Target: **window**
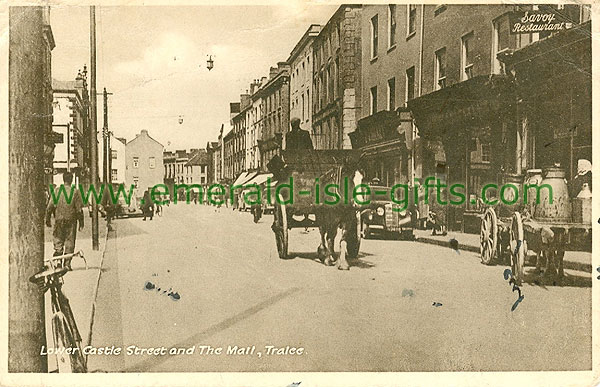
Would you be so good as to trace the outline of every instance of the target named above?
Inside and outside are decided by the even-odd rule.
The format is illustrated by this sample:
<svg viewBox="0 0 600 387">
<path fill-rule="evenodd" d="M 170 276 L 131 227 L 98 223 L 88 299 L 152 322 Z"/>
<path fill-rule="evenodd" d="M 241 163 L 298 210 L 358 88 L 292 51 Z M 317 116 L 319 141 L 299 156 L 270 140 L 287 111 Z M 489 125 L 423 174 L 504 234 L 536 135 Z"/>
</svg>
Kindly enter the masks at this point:
<svg viewBox="0 0 600 387">
<path fill-rule="evenodd" d="M 154 169 L 156 166 L 156 162 L 155 157 L 149 157 L 149 167 L 150 169 Z"/>
<path fill-rule="evenodd" d="M 414 99 L 415 93 L 414 91 L 415 87 L 415 68 L 414 66 L 406 70 L 406 91 L 405 96 L 407 101 Z"/>
<path fill-rule="evenodd" d="M 435 89 L 438 90 L 446 86 L 446 50 L 447 49 L 443 48 L 435 52 Z"/>
<path fill-rule="evenodd" d="M 388 105 L 387 107 L 389 111 L 391 111 L 395 110 L 395 78 L 390 78 L 387 83 L 388 101 Z"/>
<path fill-rule="evenodd" d="M 508 48 L 509 48 L 509 25 L 507 17 L 502 17 L 494 21 L 493 26 L 494 26 L 492 58 L 493 62 L 493 70 L 495 74 L 499 74 L 503 72 L 503 67 L 502 62 L 498 61 L 497 55 L 499 52 Z"/>
<path fill-rule="evenodd" d="M 416 14 L 417 6 L 413 4 L 409 4 L 408 6 L 407 4 L 407 37 L 409 37 L 416 33 Z"/>
<path fill-rule="evenodd" d="M 461 42 L 461 76 L 461 80 L 467 80 L 473 78 L 473 61 L 471 49 L 472 44 L 473 40 L 473 34 L 472 32 L 462 37 Z"/>
<path fill-rule="evenodd" d="M 490 162 L 491 156 L 491 144 L 489 143 L 481 143 L 481 158 L 482 162 Z"/>
<path fill-rule="evenodd" d="M 133 168 L 139 168 L 139 157 L 133 157 Z"/>
<path fill-rule="evenodd" d="M 304 92 L 301 97 L 302 105 L 302 119 L 304 122 L 305 118 L 305 99 Z"/>
<path fill-rule="evenodd" d="M 370 89 L 370 115 L 372 115 L 376 113 L 377 111 L 377 87 L 375 86 Z"/>
<path fill-rule="evenodd" d="M 136 189 L 139 188 L 138 185 L 139 181 L 139 177 L 133 177 L 133 182 L 134 186 Z"/>
<path fill-rule="evenodd" d="M 390 48 L 396 45 L 396 5 L 391 3 L 388 7 L 388 21 L 389 19 L 388 28 L 388 47 Z"/>
<path fill-rule="evenodd" d="M 371 59 L 373 59 L 377 57 L 378 53 L 378 17 L 376 14 L 371 20 Z"/>
<path fill-rule="evenodd" d="M 117 157 L 118 155 L 116 150 L 111 150 L 111 158 L 113 159 L 117 159 Z"/>
<path fill-rule="evenodd" d="M 117 169 L 111 169 L 111 182 L 113 182 L 117 181 L 118 177 L 118 173 Z"/>
</svg>

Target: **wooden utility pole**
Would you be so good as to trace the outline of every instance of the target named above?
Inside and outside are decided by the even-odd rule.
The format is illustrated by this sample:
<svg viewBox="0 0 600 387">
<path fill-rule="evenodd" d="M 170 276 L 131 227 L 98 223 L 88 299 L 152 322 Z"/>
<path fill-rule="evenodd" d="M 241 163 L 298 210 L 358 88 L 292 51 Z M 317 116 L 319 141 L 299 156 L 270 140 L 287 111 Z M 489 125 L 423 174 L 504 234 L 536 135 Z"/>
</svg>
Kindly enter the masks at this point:
<svg viewBox="0 0 600 387">
<path fill-rule="evenodd" d="M 103 181 L 105 184 L 109 184 L 112 182 L 111 175 L 111 155 L 110 138 L 110 134 L 108 124 L 108 96 L 113 94 L 107 92 L 106 88 L 104 88 L 102 93 L 103 97 L 103 114 L 104 112 L 103 119 Z"/>
<path fill-rule="evenodd" d="M 90 68 L 90 96 L 91 100 L 90 113 L 91 155 L 91 163 L 92 183 L 95 187 L 97 191 L 100 189 L 99 184 L 98 171 L 97 126 L 97 109 L 96 86 L 96 33 L 95 6 L 90 6 Z M 92 246 L 93 250 L 99 250 L 98 204 L 95 199 L 92 199 Z"/>
<path fill-rule="evenodd" d="M 9 102 L 9 187 L 8 191 L 9 213 L 9 295 L 8 372 L 27 372 L 44 373 L 48 372 L 46 356 L 39 355 L 42 347 L 46 345 L 44 296 L 37 286 L 29 282 L 28 278 L 43 268 L 44 246 L 45 177 L 44 172 L 44 135 L 49 132 L 48 102 L 45 88 L 49 81 L 49 51 L 45 38 L 43 8 L 30 6 L 23 7 L 13 6 L 9 8 Z"/>
</svg>

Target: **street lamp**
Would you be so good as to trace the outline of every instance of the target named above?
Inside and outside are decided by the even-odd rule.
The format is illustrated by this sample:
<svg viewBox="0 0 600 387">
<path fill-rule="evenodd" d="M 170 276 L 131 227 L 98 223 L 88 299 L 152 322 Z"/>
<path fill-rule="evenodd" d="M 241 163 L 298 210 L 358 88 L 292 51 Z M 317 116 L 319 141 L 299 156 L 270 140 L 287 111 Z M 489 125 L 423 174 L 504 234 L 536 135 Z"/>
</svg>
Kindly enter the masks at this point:
<svg viewBox="0 0 600 387">
<path fill-rule="evenodd" d="M 210 72 L 214 66 L 214 62 L 212 58 L 212 55 L 209 55 L 209 59 L 207 61 L 207 68 Z"/>
</svg>

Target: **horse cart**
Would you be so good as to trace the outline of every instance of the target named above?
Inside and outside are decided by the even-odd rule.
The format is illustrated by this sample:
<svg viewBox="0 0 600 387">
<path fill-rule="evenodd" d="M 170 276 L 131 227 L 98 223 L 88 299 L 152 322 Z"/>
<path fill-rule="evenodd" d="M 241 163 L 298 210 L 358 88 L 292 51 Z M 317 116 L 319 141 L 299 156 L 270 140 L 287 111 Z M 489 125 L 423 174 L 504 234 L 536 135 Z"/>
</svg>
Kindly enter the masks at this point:
<svg viewBox="0 0 600 387">
<path fill-rule="evenodd" d="M 576 208 L 578 199 L 570 199 L 563 187 L 554 185 L 553 190 L 555 194 L 554 200 L 549 201 L 547 196 L 543 197 L 541 202 L 519 203 L 513 206 L 499 205 L 487 207 L 481 216 L 480 241 L 480 252 L 482 263 L 490 265 L 495 262 L 502 264 L 510 264 L 516 284 L 520 285 L 525 278 L 524 268 L 529 250 L 535 252 L 536 272 L 548 275 L 557 274 L 560 282 L 564 276 L 563 265 L 563 258 L 566 251 L 578 251 L 591 252 L 591 222 L 584 222 L 579 219 L 575 220 L 571 215 L 571 208 Z M 541 264 L 544 259 L 547 266 L 542 271 Z M 524 190 L 528 188 L 524 186 L 519 187 Z M 549 173 L 556 173 L 555 169 Z"/>
<path fill-rule="evenodd" d="M 277 183 L 265 200 L 274 204 L 274 221 L 272 226 L 279 256 L 283 260 L 289 257 L 288 251 L 289 229 L 318 227 L 321 235 L 321 243 L 316 252 L 323 263 L 330 265 L 335 262 L 333 245 L 338 228 L 341 228 L 340 255 L 337 261 L 339 269 L 349 269 L 345 257 L 356 258 L 360 249 L 361 237 L 361 226 L 359 208 L 353 200 L 354 187 L 362 182 L 362 175 L 359 171 L 360 152 L 356 150 L 283 150 L 279 156 L 275 156 L 267 165 Z"/>
</svg>

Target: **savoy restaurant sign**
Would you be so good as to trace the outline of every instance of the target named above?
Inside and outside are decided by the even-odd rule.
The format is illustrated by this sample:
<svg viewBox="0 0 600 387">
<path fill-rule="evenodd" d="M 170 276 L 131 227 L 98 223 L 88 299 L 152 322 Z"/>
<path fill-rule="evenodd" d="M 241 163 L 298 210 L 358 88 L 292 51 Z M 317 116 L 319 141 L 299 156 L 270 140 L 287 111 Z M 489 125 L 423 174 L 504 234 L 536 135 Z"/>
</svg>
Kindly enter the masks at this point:
<svg viewBox="0 0 600 387">
<path fill-rule="evenodd" d="M 573 23 L 564 16 L 557 12 L 533 10 L 521 11 L 513 12 L 509 15 L 510 27 L 510 34 L 516 34 L 537 33 L 544 32 L 556 32 L 573 27 Z"/>
</svg>

